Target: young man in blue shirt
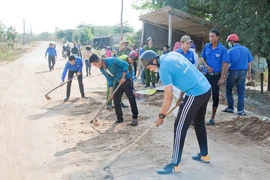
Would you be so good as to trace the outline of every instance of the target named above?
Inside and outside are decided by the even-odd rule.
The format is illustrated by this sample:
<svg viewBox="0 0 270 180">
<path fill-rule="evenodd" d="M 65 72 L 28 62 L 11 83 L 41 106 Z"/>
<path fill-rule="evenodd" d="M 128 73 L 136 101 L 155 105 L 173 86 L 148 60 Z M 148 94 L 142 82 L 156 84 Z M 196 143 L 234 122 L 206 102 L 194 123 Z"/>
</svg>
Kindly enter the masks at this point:
<svg viewBox="0 0 270 180">
<path fill-rule="evenodd" d="M 247 115 L 244 111 L 244 97 L 245 85 L 246 77 L 251 80 L 251 72 L 252 62 L 253 58 L 248 48 L 242 46 L 238 43 L 239 39 L 237 34 L 232 34 L 227 37 L 228 46 L 232 49 L 229 49 L 228 51 L 230 63 L 230 66 L 228 71 L 228 75 L 226 81 L 226 97 L 228 106 L 223 112 L 233 113 L 234 109 L 234 103 L 232 91 L 232 90 L 235 84 L 236 85 L 238 97 L 238 106 L 237 104 L 238 115 Z"/>
<path fill-rule="evenodd" d="M 55 58 L 57 55 L 57 53 L 55 47 L 54 48 L 53 43 L 50 43 L 48 48 L 47 49 L 45 53 L 45 60 L 47 56 L 48 53 L 48 63 L 49 69 L 50 71 L 54 69 L 55 62 Z"/>
<path fill-rule="evenodd" d="M 79 85 L 81 96 L 83 98 L 85 98 L 84 88 L 82 78 L 82 70 L 83 64 L 81 58 L 76 57 L 76 59 L 74 55 L 70 55 L 68 59 L 69 60 L 65 65 L 62 75 L 61 80 L 62 78 L 62 82 L 61 85 L 63 85 L 66 76 L 67 70 L 68 72 L 68 79 L 72 78 L 76 73 L 77 77 Z M 67 86 L 66 97 L 64 100 L 64 102 L 68 101 L 68 100 L 70 96 L 70 91 L 72 80 L 71 81 L 67 83 Z"/>
<path fill-rule="evenodd" d="M 228 71 L 229 63 L 229 57 L 227 51 L 227 50 L 219 41 L 220 36 L 220 32 L 214 29 L 210 31 L 209 38 L 210 43 L 207 43 L 204 48 L 201 54 L 202 59 L 204 64 L 206 68 L 206 73 L 205 75 L 212 87 L 212 100 L 213 98 L 212 113 L 211 118 L 207 124 L 210 125 L 214 125 L 215 123 L 215 117 L 219 102 L 219 88 L 225 83 L 227 71 Z"/>
<path fill-rule="evenodd" d="M 191 46 L 191 42 L 193 42 L 190 37 L 191 36 L 184 35 L 183 37 L 182 35 L 180 42 L 181 40 L 181 48 L 175 51 L 181 54 L 187 58 L 192 64 L 196 64 L 195 63 L 194 53 L 190 50 L 189 50 Z"/>
<path fill-rule="evenodd" d="M 206 136 L 205 118 L 206 110 L 209 99 L 211 95 L 211 86 L 205 77 L 191 64 L 189 60 L 182 55 L 176 52 L 171 52 L 165 55 L 162 55 L 160 62 L 160 66 L 159 70 L 162 83 L 164 87 L 164 100 L 157 119 L 155 121 L 156 125 L 158 126 L 162 125 L 166 114 L 171 106 L 173 99 L 173 86 L 174 86 L 181 90 L 180 97 L 178 104 L 183 100 L 183 102 L 180 106 L 174 125 L 174 135 L 173 154 L 171 162 L 162 169 L 158 170 L 157 173 L 162 174 L 167 174 L 180 171 L 180 165 L 184 144 L 187 131 L 192 121 L 194 121 L 194 127 L 199 145 L 200 149 L 200 153 L 192 157 L 195 160 L 201 161 L 207 163 L 211 162 L 208 154 L 207 135 Z M 154 51 L 148 50 L 141 55 L 141 62 L 144 67 L 145 68 L 155 72 L 158 67 L 158 56 Z"/>
<path fill-rule="evenodd" d="M 134 126 L 138 125 L 138 110 L 137 105 L 134 94 L 133 93 L 133 84 L 131 80 L 131 76 L 129 72 L 128 73 L 129 64 L 115 57 L 103 59 L 98 57 L 96 54 L 92 54 L 89 59 L 91 64 L 92 65 L 100 69 L 101 73 L 104 75 L 107 80 L 107 81 L 109 88 L 110 93 L 109 95 L 109 99 L 114 99 L 115 111 L 117 118 L 118 119 L 114 122 L 117 123 L 122 123 L 123 121 L 123 115 L 121 105 L 121 100 L 123 93 L 125 93 L 129 101 L 131 107 L 132 115 L 133 120 L 132 121 L 131 125 Z M 120 83 L 121 87 L 115 92 L 114 96 L 112 95 L 113 91 Z"/>
</svg>

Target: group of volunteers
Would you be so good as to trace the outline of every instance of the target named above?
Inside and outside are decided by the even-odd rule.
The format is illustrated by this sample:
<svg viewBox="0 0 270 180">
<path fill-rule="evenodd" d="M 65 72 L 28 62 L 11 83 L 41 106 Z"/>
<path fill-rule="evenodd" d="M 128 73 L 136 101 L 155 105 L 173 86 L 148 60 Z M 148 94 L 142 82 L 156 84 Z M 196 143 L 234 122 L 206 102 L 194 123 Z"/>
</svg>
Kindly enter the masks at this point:
<svg viewBox="0 0 270 180">
<path fill-rule="evenodd" d="M 181 91 L 177 104 L 179 104 L 179 110 L 174 123 L 174 134 L 173 153 L 171 162 L 161 169 L 156 172 L 160 174 L 167 174 L 180 171 L 180 165 L 185 139 L 189 126 L 193 123 L 199 146 L 199 153 L 191 158 L 206 163 L 210 163 L 210 157 L 208 153 L 208 148 L 205 118 L 208 102 L 211 96 L 213 100 L 211 118 L 207 124 L 210 125 L 215 125 L 215 117 L 219 102 L 219 90 L 222 85 L 226 83 L 226 96 L 228 107 L 222 111 L 230 114 L 234 112 L 234 104 L 232 90 L 233 86 L 236 86 L 238 94 L 237 115 L 247 115 L 244 111 L 244 95 L 246 78 L 251 79 L 251 63 L 253 59 L 249 50 L 245 47 L 239 44 L 239 37 L 235 34 L 228 35 L 227 42 L 230 49 L 228 50 L 219 42 L 220 34 L 218 30 L 212 29 L 209 34 L 209 42 L 204 47 L 201 53 L 202 61 L 204 66 L 203 73 L 198 70 L 198 55 L 195 51 L 195 45 L 190 36 L 185 35 L 181 37 L 180 42 L 176 42 L 173 51 L 169 51 L 170 47 L 165 45 L 160 56 L 158 53 L 158 48 L 154 46 L 154 38 L 148 37 L 146 42 L 143 44 L 138 52 L 135 45 L 128 49 L 128 42 L 122 42 L 119 52 L 106 52 L 110 47 L 105 48 L 105 53 L 100 57 L 96 54 L 92 53 L 90 47 L 86 47 L 90 51 L 83 55 L 84 63 L 97 67 L 106 78 L 108 87 L 107 100 L 113 100 L 116 117 L 115 123 L 119 123 L 124 122 L 122 108 L 122 96 L 124 92 L 129 100 L 132 114 L 132 120 L 131 125 L 135 126 L 138 125 L 138 109 L 135 96 L 134 81 L 137 71 L 139 65 L 138 74 L 141 74 L 141 82 L 144 83 L 146 88 L 151 87 L 155 88 L 155 84 L 160 80 L 164 88 L 164 97 L 163 104 L 155 121 L 156 126 L 162 125 L 168 111 L 173 101 L 173 88 L 177 88 Z M 76 53 L 69 56 L 62 75 L 62 81 L 63 83 L 67 72 L 69 80 L 75 74 L 77 75 L 82 98 L 85 97 L 82 80 L 82 68 L 83 64 L 81 58 Z M 67 88 L 67 94 L 65 101 L 69 99 L 71 80 Z M 114 89 L 120 85 L 120 88 L 113 94 Z M 112 101 L 107 105 L 113 108 Z M 139 58 L 141 64 L 136 64 Z"/>
</svg>

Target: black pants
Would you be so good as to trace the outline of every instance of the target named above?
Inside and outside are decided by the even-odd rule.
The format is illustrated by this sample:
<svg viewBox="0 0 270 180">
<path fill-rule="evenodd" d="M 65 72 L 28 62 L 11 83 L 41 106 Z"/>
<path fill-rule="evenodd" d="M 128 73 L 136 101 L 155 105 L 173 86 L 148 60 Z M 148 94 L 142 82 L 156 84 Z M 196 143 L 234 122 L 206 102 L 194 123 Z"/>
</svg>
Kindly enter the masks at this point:
<svg viewBox="0 0 270 180">
<path fill-rule="evenodd" d="M 48 65 L 50 70 L 54 68 L 55 62 L 55 56 L 48 56 Z"/>
<path fill-rule="evenodd" d="M 137 119 L 138 117 L 138 110 L 136 101 L 135 97 L 133 93 L 133 87 L 132 83 L 130 79 L 127 79 L 125 83 L 121 85 L 121 86 L 117 91 L 114 96 L 115 114 L 116 112 L 117 120 L 123 120 L 123 116 L 122 109 L 120 104 L 123 93 L 125 93 L 129 101 L 131 107 L 132 115 L 133 119 Z M 118 85 L 119 83 L 115 83 L 115 85 L 114 90 Z"/>
<path fill-rule="evenodd" d="M 84 88 L 82 80 L 82 74 L 81 72 L 80 76 L 77 77 L 79 85 L 81 96 L 82 97 L 86 96 L 85 95 L 84 92 Z M 68 97 L 69 99 L 70 96 L 72 80 L 69 82 L 68 82 L 67 86 L 66 97 Z M 74 75 L 75 73 L 76 75 L 77 71 L 69 71 L 68 74 L 68 79 L 72 78 Z"/>
<path fill-rule="evenodd" d="M 133 62 L 134 72 L 135 77 L 136 77 L 137 69 L 137 62 Z"/>
<path fill-rule="evenodd" d="M 219 101 L 219 89 L 218 82 L 221 77 L 221 75 L 220 74 L 216 75 L 209 75 L 207 74 L 205 75 L 212 87 L 212 93 L 213 107 L 218 107 Z"/>
<path fill-rule="evenodd" d="M 177 165 L 181 162 L 181 158 L 187 131 L 192 121 L 194 122 L 194 127 L 200 149 L 200 153 L 204 156 L 208 154 L 207 136 L 206 132 L 205 121 L 205 117 L 207 106 L 207 104 L 211 95 L 211 89 L 207 92 L 199 96 L 187 96 L 184 98 L 184 102 L 180 105 L 178 114 L 175 120 L 174 127 L 174 137 L 173 154 L 171 163 L 173 163 Z"/>
</svg>

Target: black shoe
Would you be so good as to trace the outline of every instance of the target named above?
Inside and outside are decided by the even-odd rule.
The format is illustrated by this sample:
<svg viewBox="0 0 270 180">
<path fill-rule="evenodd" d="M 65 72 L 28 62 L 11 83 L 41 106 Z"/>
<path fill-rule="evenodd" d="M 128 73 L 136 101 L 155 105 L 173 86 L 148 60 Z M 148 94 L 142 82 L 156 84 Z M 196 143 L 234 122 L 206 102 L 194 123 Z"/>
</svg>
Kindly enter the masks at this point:
<svg viewBox="0 0 270 180">
<path fill-rule="evenodd" d="M 156 88 L 154 83 L 152 86 L 152 88 Z"/>
<path fill-rule="evenodd" d="M 118 120 L 118 119 L 113 123 L 122 123 L 124 121 L 122 120 Z"/>
<path fill-rule="evenodd" d="M 91 72 L 89 72 L 89 75 L 91 75 Z"/>
<path fill-rule="evenodd" d="M 88 98 L 85 96 L 85 95 L 81 97 L 83 98 Z"/>
<path fill-rule="evenodd" d="M 85 76 L 88 77 L 88 74 Z"/>
<path fill-rule="evenodd" d="M 64 102 L 67 102 L 69 98 L 67 96 L 64 100 Z"/>
<path fill-rule="evenodd" d="M 124 103 L 121 102 L 121 107 L 124 108 L 128 108 L 129 106 L 124 104 Z"/>
<path fill-rule="evenodd" d="M 145 88 L 151 87 L 150 86 L 150 85 L 146 85 Z"/>
<path fill-rule="evenodd" d="M 133 120 L 130 125 L 133 126 L 137 126 L 138 124 L 138 120 L 137 119 L 133 119 Z"/>
</svg>

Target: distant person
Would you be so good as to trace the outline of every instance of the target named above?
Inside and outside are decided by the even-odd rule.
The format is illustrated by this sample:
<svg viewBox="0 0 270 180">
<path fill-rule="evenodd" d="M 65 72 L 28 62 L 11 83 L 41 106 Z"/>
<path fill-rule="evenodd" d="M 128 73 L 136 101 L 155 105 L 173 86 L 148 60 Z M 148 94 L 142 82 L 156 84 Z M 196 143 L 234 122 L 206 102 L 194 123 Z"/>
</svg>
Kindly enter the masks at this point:
<svg viewBox="0 0 270 180">
<path fill-rule="evenodd" d="M 92 53 L 91 48 L 90 46 L 86 46 L 85 49 L 85 50 L 83 57 L 84 61 L 85 59 L 86 71 L 86 76 L 88 76 L 88 74 L 91 75 L 91 64 L 89 63 L 89 59 Z"/>
<path fill-rule="evenodd" d="M 45 53 L 45 60 L 47 57 L 47 53 L 48 55 L 48 64 L 50 72 L 52 70 L 54 70 L 55 60 L 56 56 L 57 58 L 57 53 L 55 47 L 54 49 L 53 43 L 50 43 L 48 48 L 47 49 Z"/>
<path fill-rule="evenodd" d="M 230 62 L 230 65 L 226 81 L 226 96 L 228 107 L 222 112 L 233 113 L 234 111 L 234 102 L 233 95 L 232 90 L 233 92 L 233 87 L 236 86 L 237 90 L 238 101 L 237 108 L 237 114 L 241 116 L 245 116 L 246 114 L 244 110 L 244 96 L 245 88 L 246 76 L 250 81 L 251 77 L 251 70 L 253 58 L 249 49 L 239 44 L 239 38 L 237 34 L 232 34 L 227 37 L 228 46 L 231 48 L 228 51 L 229 58 Z"/>
<path fill-rule="evenodd" d="M 136 61 L 133 61 L 133 64 L 134 76 L 136 80 L 137 71 L 137 68 L 138 66 Z M 137 53 L 138 53 L 137 50 L 137 45 L 136 44 L 132 44 L 132 48 L 131 46 L 132 51 L 131 52 L 133 51 Z M 132 73 L 132 75 L 133 75 L 133 74 Z"/>
<path fill-rule="evenodd" d="M 221 86 L 225 83 L 227 71 L 229 66 L 229 57 L 227 51 L 227 50 L 219 41 L 220 35 L 220 31 L 214 29 L 210 31 L 209 35 L 209 39 L 210 43 L 207 43 L 204 48 L 201 54 L 202 59 L 206 69 L 206 75 L 205 75 L 212 87 L 212 101 L 213 99 L 212 112 L 211 118 L 208 122 L 207 125 L 214 125 L 215 123 L 215 117 L 216 113 L 219 103 L 219 91 Z"/>
<path fill-rule="evenodd" d="M 169 53 L 169 46 L 167 45 L 166 44 L 163 48 L 163 53 L 161 54 L 165 54 Z"/>
<path fill-rule="evenodd" d="M 106 58 L 112 57 L 112 54 L 110 46 L 107 46 L 105 51 L 107 52 L 105 54 Z"/>
<path fill-rule="evenodd" d="M 151 71 L 148 69 L 144 69 L 145 71 L 146 83 L 145 88 L 150 87 L 150 82 L 152 82 L 152 88 L 155 88 L 155 84 L 157 79 L 156 76 L 156 72 Z M 150 50 L 154 51 L 154 52 L 158 53 L 158 50 L 156 46 L 155 48 L 154 44 L 153 46 L 154 40 L 152 37 L 148 37 L 147 40 L 148 45 L 145 47 L 145 51 Z"/>
<path fill-rule="evenodd" d="M 193 42 L 190 37 L 191 36 L 184 35 L 183 37 L 182 35 L 180 42 L 181 40 L 181 46 L 178 50 L 174 51 L 177 52 L 181 54 L 185 57 L 193 64 L 195 64 L 195 59 L 194 54 L 190 49 L 189 51 L 191 44 L 191 42 Z"/>
<path fill-rule="evenodd" d="M 174 46 L 173 51 L 175 51 L 181 48 L 181 43 L 178 41 L 177 41 Z"/>
<path fill-rule="evenodd" d="M 106 49 L 104 45 L 103 48 L 102 48 L 100 53 L 102 58 L 106 58 Z"/>
<path fill-rule="evenodd" d="M 193 64 L 198 70 L 199 68 L 199 56 L 196 52 L 196 47 L 194 43 L 195 42 L 192 42 L 189 50 L 190 50 L 194 53 L 194 57 L 195 63 Z"/>
<path fill-rule="evenodd" d="M 68 58 L 71 54 L 71 50 L 69 45 L 68 43 L 66 47 L 67 54 Z"/>
<path fill-rule="evenodd" d="M 71 50 L 72 55 L 74 55 L 76 57 L 80 57 L 81 58 L 82 57 L 80 49 L 78 49 L 77 45 L 76 47 L 76 42 L 72 43 L 74 44 L 74 46 Z"/>
<path fill-rule="evenodd" d="M 123 41 L 121 44 L 121 46 L 119 50 L 118 56 L 120 56 L 124 54 L 128 56 L 131 51 L 131 50 L 128 46 L 128 41 Z"/>
<path fill-rule="evenodd" d="M 140 69 L 139 70 L 141 78 L 141 83 L 144 84 L 145 84 L 145 71 L 142 65 L 141 66 L 141 62 L 139 66 Z M 141 57 L 141 53 L 142 55 L 145 50 L 145 48 L 147 45 L 146 41 L 144 44 L 143 42 L 143 44 L 140 48 L 139 54 Z"/>
<path fill-rule="evenodd" d="M 85 98 L 84 88 L 82 78 L 82 70 L 83 64 L 81 58 L 76 57 L 73 55 L 72 55 L 68 58 L 69 60 L 65 65 L 62 75 L 61 80 L 62 78 L 62 81 L 61 86 L 64 83 L 67 71 L 68 71 L 68 79 L 72 78 L 76 73 L 77 77 L 79 85 L 81 96 L 83 98 Z M 71 81 L 67 83 L 67 86 L 66 97 L 64 100 L 64 102 L 67 102 L 70 96 L 70 91 L 72 80 Z"/>
</svg>

